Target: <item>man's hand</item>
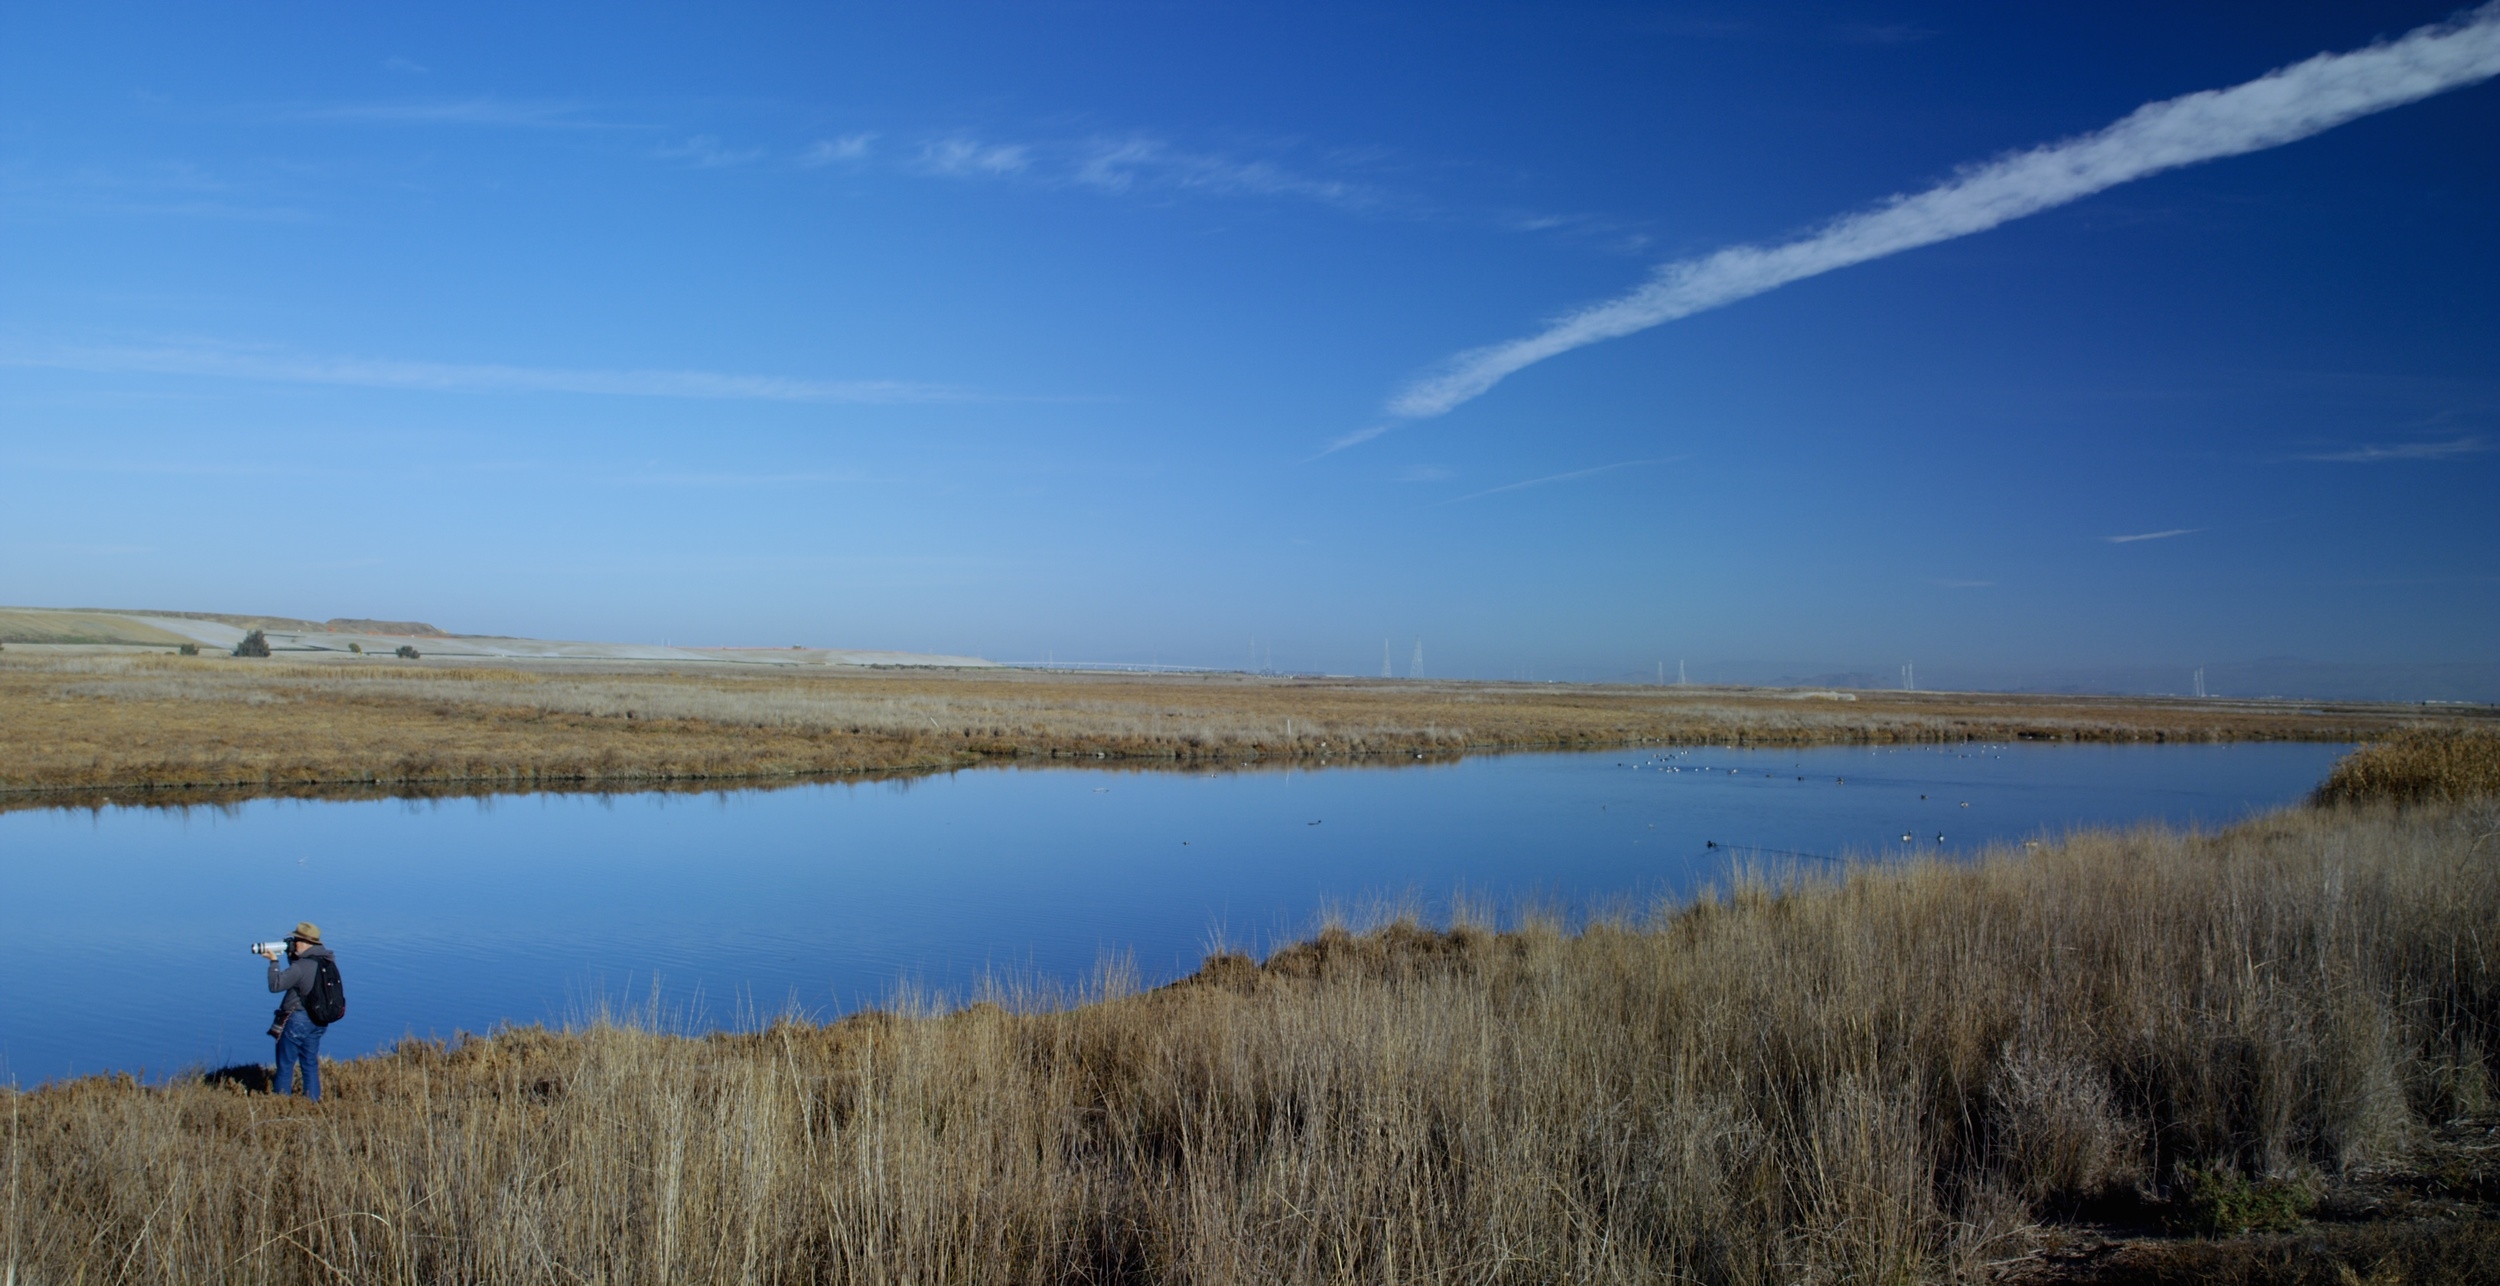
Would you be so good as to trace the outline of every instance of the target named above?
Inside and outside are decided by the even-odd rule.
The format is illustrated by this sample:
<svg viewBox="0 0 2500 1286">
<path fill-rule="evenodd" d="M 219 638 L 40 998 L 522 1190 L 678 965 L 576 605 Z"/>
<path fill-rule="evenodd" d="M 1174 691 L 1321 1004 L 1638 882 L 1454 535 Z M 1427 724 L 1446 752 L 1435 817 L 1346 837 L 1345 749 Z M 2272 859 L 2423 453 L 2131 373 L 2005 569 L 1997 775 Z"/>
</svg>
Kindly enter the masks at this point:
<svg viewBox="0 0 2500 1286">
<path fill-rule="evenodd" d="M 258 953 L 265 959 L 272 963 L 276 963 L 278 959 L 278 954 L 274 951 L 265 949 Z"/>
</svg>

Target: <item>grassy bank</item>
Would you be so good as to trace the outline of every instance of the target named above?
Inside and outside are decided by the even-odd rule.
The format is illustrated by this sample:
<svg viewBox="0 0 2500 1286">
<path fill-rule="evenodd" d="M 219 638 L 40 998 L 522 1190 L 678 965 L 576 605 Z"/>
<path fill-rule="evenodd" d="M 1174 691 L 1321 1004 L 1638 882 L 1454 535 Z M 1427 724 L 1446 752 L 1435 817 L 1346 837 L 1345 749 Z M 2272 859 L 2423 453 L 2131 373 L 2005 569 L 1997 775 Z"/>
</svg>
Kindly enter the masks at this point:
<svg viewBox="0 0 2500 1286">
<path fill-rule="evenodd" d="M 2421 720 L 2420 708 L 2249 702 L 1386 681 L 1273 679 L 1241 675 L 1112 676 L 996 671 L 687 671 L 559 665 L 456 666 L 356 658 L 313 663 L 219 657 L 36 655 L 18 647 L 0 655 L 0 721 L 11 747 L 0 759 L 0 808 L 118 800 L 209 801 L 253 794 L 429 793 L 763 780 L 835 773 L 912 772 L 1009 759 L 1228 764 L 1629 744 L 1964 741 L 2361 740 Z"/>
<path fill-rule="evenodd" d="M 335 1065 L 320 1107 L 202 1082 L 150 1088 L 100 1077 L 7 1096 L 7 1247 L 22 1281 L 486 1282 L 839 1281 L 951 1282 L 1908 1281 L 2033 1266 L 2043 1224 L 2107 1214 L 2221 1231 L 2293 1220 L 2342 1183 L 2403 1170 L 2467 1120 L 2490 1122 L 2500 1037 L 2500 806 L 2484 801 L 2295 810 L 2212 836 L 2102 832 L 2029 853 L 1742 886 L 1727 896 L 1570 931 L 1551 923 L 1333 931 L 1259 961 L 1219 955 L 1183 984 L 1062 1007 L 1006 1003 L 686 1039 L 620 1023 L 426 1044 Z M 2428 1273 L 2480 1271 L 2454 1257 L 2500 1250 L 2477 1224 L 2390 1232 Z M 2460 1152 L 2459 1190 L 2500 1197 L 2488 1150 Z"/>
<path fill-rule="evenodd" d="M 2500 795 L 2500 727 L 2447 727 L 2411 728 L 2379 740 L 2341 759 L 2314 793 L 2313 802 L 2322 805 L 2386 802 L 2460 801 Z"/>
</svg>

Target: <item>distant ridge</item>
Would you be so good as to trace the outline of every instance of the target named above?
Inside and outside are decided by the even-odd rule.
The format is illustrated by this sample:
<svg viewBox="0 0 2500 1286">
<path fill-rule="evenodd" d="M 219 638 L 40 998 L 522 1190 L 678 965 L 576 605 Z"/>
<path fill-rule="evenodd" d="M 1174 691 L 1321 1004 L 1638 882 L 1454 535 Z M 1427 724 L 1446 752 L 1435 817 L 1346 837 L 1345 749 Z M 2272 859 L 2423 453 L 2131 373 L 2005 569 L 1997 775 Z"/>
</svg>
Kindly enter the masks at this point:
<svg viewBox="0 0 2500 1286">
<path fill-rule="evenodd" d="M 162 610 L 0 607 L 0 644 L 130 647 L 230 651 L 252 631 L 263 632 L 270 652 L 302 659 L 323 655 L 335 657 L 626 662 L 789 667 L 995 668 L 996 663 L 977 657 L 866 649 L 785 647 L 700 647 L 533 639 L 498 635 L 454 634 L 422 622 L 347 618 L 318 621 L 278 616 Z"/>
<path fill-rule="evenodd" d="M 453 637 L 449 633 L 429 624 L 411 621 L 393 621 L 362 618 L 335 618 L 322 622 L 277 616 L 164 610 L 83 607 L 60 610 L 121 616 L 169 618 L 211 621 L 247 629 L 370 634 L 415 637 Z"/>
<path fill-rule="evenodd" d="M 2500 662 L 2336 662 L 2275 655 L 2252 660 L 2204 662 L 2206 694 L 2212 698 L 2500 704 Z M 1919 687 L 1940 690 L 2058 695 L 2190 696 L 2196 665 L 2191 663 L 2027 667 L 1939 662 L 1918 664 Z M 1691 667 L 1695 680 L 1758 686 L 1884 690 L 1901 686 L 1900 671 L 1729 661 Z"/>
</svg>

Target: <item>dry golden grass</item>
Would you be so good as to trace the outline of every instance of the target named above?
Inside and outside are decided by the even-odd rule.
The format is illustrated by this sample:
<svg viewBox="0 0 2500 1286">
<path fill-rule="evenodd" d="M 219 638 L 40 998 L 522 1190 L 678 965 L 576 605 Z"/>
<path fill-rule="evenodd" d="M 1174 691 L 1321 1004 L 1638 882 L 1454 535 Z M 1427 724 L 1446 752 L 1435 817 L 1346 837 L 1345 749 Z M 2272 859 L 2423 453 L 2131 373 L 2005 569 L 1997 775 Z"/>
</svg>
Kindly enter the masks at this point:
<svg viewBox="0 0 2500 1286">
<path fill-rule="evenodd" d="M 1077 674 L 560 666 L 464 666 L 357 658 L 316 663 L 162 656 L 36 656 L 16 647 L 0 655 L 0 808 L 132 797 L 182 802 L 260 793 L 435 793 L 709 782 L 838 773 L 923 771 L 1009 757 L 1221 763 L 1650 743 L 1798 743 L 1851 741 L 2365 739 L 2419 720 L 2418 708 L 1869 692 L 1846 702 L 1765 690 Z"/>
<path fill-rule="evenodd" d="M 2461 799 L 2500 794 L 2500 727 L 2461 728 L 2441 726 L 2405 730 L 2342 758 L 2314 794 L 2315 801 L 2326 805 L 2383 801 L 2406 802 Z"/>
<path fill-rule="evenodd" d="M 5 1253 L 25 1282 L 1879 1282 L 1974 1276 L 2023 1250 L 2033 1224 L 2108 1193 L 2163 1192 L 2192 1167 L 2304 1181 L 2404 1160 L 2431 1125 L 2490 1110 L 2500 1035 L 2500 804 L 2298 810 L 2207 837 L 2152 830 L 2085 835 L 2039 852 L 1745 885 L 1731 894 L 1569 932 L 1551 923 L 1329 932 L 1261 962 L 1219 955 L 1187 983 L 1060 1007 L 1009 997 L 950 1014 L 897 1012 L 690 1039 L 613 1021 L 562 1033 L 526 1029 L 333 1064 L 320 1106 L 195 1081 L 150 1088 L 101 1077 L 7 1095 Z"/>
<path fill-rule="evenodd" d="M 0 637 L 14 643 L 63 644 L 128 644 L 170 648 L 191 641 L 184 636 L 115 613 L 0 608 Z"/>
</svg>

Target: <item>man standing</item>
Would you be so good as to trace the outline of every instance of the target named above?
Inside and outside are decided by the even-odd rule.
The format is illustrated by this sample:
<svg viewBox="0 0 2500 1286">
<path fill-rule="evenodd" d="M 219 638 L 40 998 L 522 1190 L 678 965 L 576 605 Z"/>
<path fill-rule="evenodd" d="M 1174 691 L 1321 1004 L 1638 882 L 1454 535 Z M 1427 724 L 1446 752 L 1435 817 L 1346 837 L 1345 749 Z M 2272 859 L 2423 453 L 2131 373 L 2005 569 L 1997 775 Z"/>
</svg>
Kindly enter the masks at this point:
<svg viewBox="0 0 2500 1286">
<path fill-rule="evenodd" d="M 318 983 L 320 961 L 335 957 L 321 942 L 320 929 L 310 922 L 300 922 L 286 940 L 288 964 L 281 970 L 275 950 L 262 952 L 268 963 L 268 990 L 283 995 L 276 1018 L 276 1072 L 272 1091 L 283 1094 L 293 1092 L 296 1066 L 301 1065 L 303 1094 L 312 1101 L 320 1101 L 319 1046 L 326 1027 L 314 1022 L 305 1009 Z"/>
</svg>

